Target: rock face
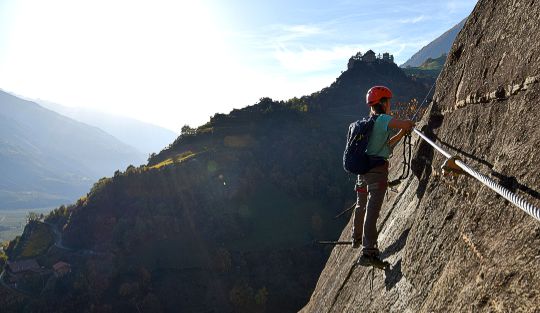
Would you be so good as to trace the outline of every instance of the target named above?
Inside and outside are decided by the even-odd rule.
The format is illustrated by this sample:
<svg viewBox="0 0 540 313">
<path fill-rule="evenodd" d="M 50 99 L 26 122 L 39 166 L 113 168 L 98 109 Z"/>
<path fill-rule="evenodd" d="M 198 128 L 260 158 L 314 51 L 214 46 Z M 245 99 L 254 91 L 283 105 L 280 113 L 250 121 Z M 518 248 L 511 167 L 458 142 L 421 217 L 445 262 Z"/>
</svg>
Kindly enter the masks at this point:
<svg viewBox="0 0 540 313">
<path fill-rule="evenodd" d="M 540 223 L 474 179 L 464 176 L 452 178 L 442 176 L 439 169 L 445 158 L 414 135 L 413 175 L 398 188 L 398 193 L 390 193 L 379 218 L 379 244 L 382 254 L 392 265 L 391 270 L 372 272 L 367 268 L 351 266 L 361 251 L 336 246 L 330 257 L 310 301 L 300 312 L 540 312 Z M 488 175 L 537 206 L 540 202 L 539 159 L 540 131 L 536 125 L 540 115 L 537 104 L 540 99 L 540 51 L 537 46 L 540 41 L 540 6 L 538 1 L 508 1 L 480 0 L 455 41 L 443 70 L 438 79 L 434 101 L 418 127 L 450 152 L 461 157 L 467 164 Z M 340 237 L 345 241 L 350 235 L 350 222 Z M 393 163 L 400 164 L 395 157 Z"/>
</svg>

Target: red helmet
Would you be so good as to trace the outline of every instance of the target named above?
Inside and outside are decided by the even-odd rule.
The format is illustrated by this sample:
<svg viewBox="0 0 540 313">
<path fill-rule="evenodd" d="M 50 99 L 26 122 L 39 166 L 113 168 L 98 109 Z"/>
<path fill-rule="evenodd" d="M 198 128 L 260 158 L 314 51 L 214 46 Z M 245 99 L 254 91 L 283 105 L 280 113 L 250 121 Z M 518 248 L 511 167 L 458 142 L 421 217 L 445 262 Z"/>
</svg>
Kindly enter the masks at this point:
<svg viewBox="0 0 540 313">
<path fill-rule="evenodd" d="M 366 98 L 366 102 L 368 106 L 372 106 L 378 104 L 382 98 L 392 98 L 392 93 L 389 88 L 388 88 L 384 86 L 375 86 L 371 88 L 367 91 Z"/>
</svg>

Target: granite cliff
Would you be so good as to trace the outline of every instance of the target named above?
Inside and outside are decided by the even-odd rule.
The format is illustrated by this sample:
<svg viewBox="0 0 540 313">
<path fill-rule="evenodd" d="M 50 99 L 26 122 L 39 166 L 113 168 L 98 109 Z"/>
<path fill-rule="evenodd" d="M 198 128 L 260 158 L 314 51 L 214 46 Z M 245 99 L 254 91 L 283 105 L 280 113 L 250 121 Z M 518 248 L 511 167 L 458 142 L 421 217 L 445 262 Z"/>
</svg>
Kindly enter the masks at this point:
<svg viewBox="0 0 540 313">
<path fill-rule="evenodd" d="M 351 267 L 360 252 L 343 245 L 333 250 L 310 301 L 300 312 L 540 312 L 540 223 L 472 178 L 461 176 L 454 178 L 441 175 L 440 167 L 445 158 L 414 135 L 413 175 L 398 187 L 397 193 L 390 192 L 379 219 L 379 244 L 382 254 L 392 265 L 391 270 L 374 272 L 364 267 Z M 537 206 L 540 202 L 539 159 L 540 131 L 536 125 L 540 115 L 537 104 L 540 99 L 540 31 L 540 6 L 538 1 L 510 1 L 480 0 L 454 42 L 445 66 L 437 81 L 434 99 L 418 127 L 453 154 L 459 155 L 466 163 L 491 177 Z M 342 240 L 347 240 L 350 233 L 350 222 L 341 235 Z M 399 164 L 401 152 L 396 151 L 393 163 Z M 396 165 L 394 172 L 401 170 Z"/>
</svg>

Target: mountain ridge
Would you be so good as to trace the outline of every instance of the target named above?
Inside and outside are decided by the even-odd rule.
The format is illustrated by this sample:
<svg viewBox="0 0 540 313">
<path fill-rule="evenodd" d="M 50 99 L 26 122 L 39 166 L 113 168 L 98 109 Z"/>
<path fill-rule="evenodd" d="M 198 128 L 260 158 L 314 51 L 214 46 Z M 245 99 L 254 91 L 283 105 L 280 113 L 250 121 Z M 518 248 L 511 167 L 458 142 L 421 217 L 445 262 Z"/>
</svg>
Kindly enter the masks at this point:
<svg viewBox="0 0 540 313">
<path fill-rule="evenodd" d="M 444 54 L 448 54 L 449 51 L 456 37 L 463 27 L 467 19 L 467 17 L 460 22 L 422 48 L 412 56 L 404 63 L 399 66 L 403 68 L 410 67 L 419 67 L 423 63 L 429 58 L 435 59 L 439 57 Z"/>
<path fill-rule="evenodd" d="M 73 119 L 99 128 L 110 134 L 129 145 L 136 148 L 143 153 L 148 154 L 158 152 L 174 140 L 179 135 L 168 129 L 156 125 L 130 118 L 106 113 L 89 109 L 76 107 L 69 107 L 49 101 L 38 99 L 33 101 L 60 114 L 64 115 Z"/>
<path fill-rule="evenodd" d="M 4 92 L 0 92 L 0 115 L 2 131 L 0 135 L 3 178 L 0 184 L 2 188 L 1 206 L 5 208 L 13 208 L 33 206 L 41 207 L 59 204 L 77 199 L 81 192 L 89 187 L 92 181 L 107 173 L 111 173 L 116 169 L 142 159 L 142 155 L 98 128 L 75 121 L 42 107 L 35 103 L 21 99 Z"/>
</svg>

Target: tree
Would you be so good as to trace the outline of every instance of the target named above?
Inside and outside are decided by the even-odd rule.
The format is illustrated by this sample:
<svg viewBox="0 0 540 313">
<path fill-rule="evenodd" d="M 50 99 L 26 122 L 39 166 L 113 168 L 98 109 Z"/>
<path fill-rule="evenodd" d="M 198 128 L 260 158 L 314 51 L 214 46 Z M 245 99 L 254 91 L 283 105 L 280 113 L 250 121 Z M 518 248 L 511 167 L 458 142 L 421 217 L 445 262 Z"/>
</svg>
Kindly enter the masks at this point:
<svg viewBox="0 0 540 313">
<path fill-rule="evenodd" d="M 26 217 L 27 224 L 28 223 L 30 223 L 39 221 L 40 217 L 38 213 L 34 212 L 29 212 Z"/>
<path fill-rule="evenodd" d="M 186 124 L 181 129 L 181 135 L 184 136 L 188 135 L 192 135 L 196 134 L 196 130 L 195 128 L 191 128 L 190 126 Z"/>
<path fill-rule="evenodd" d="M 216 253 L 215 261 L 215 265 L 220 272 L 225 272 L 229 271 L 232 266 L 232 259 L 230 253 L 227 249 L 223 248 L 219 248 Z"/>
<path fill-rule="evenodd" d="M 236 307 L 240 309 L 248 307 L 252 303 L 254 295 L 253 289 L 245 282 L 240 284 L 235 285 L 229 293 L 229 299 Z"/>
<path fill-rule="evenodd" d="M 264 306 L 266 303 L 268 299 L 268 291 L 266 287 L 262 287 L 264 288 L 259 289 L 255 295 L 255 303 L 258 305 Z"/>
<path fill-rule="evenodd" d="M 3 268 L 4 266 L 7 262 L 8 257 L 7 256 L 4 252 L 4 248 L 3 247 L 0 251 L 0 268 Z"/>
</svg>

